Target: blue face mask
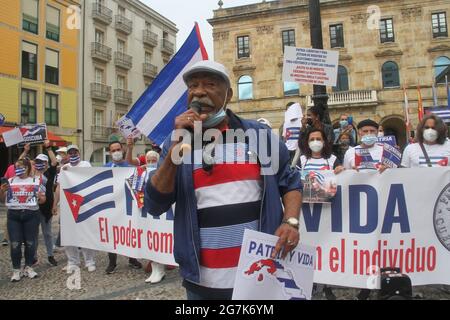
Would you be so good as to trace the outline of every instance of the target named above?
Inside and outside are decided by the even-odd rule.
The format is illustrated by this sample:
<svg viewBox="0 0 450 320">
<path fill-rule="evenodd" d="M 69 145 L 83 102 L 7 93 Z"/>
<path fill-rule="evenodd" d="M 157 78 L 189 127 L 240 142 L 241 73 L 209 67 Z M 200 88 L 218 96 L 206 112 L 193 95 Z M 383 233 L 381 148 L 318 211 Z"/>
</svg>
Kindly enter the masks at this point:
<svg viewBox="0 0 450 320">
<path fill-rule="evenodd" d="M 147 168 L 151 168 L 152 169 L 157 168 L 157 163 L 148 163 L 147 166 Z"/>
<path fill-rule="evenodd" d="M 72 155 L 74 156 L 70 156 L 70 163 L 73 165 L 77 164 L 80 160 L 80 156 L 78 155 Z"/>
<path fill-rule="evenodd" d="M 344 121 L 340 121 L 340 127 L 343 128 L 347 127 L 348 125 L 348 121 L 346 120 L 342 120 Z"/>
<path fill-rule="evenodd" d="M 361 142 L 364 144 L 368 146 L 372 146 L 373 145 L 378 141 L 378 137 L 376 135 L 370 134 L 362 137 Z"/>
<path fill-rule="evenodd" d="M 15 175 L 19 177 L 25 174 L 26 170 L 25 168 L 15 168 Z"/>
<path fill-rule="evenodd" d="M 211 128 L 216 126 L 222 122 L 226 115 L 226 113 L 224 109 L 222 108 L 221 110 L 213 115 L 209 116 L 202 124 L 203 127 L 206 128 Z"/>
<path fill-rule="evenodd" d="M 45 169 L 45 164 L 39 163 L 40 164 L 36 163 L 34 166 L 37 171 L 41 171 Z"/>
</svg>

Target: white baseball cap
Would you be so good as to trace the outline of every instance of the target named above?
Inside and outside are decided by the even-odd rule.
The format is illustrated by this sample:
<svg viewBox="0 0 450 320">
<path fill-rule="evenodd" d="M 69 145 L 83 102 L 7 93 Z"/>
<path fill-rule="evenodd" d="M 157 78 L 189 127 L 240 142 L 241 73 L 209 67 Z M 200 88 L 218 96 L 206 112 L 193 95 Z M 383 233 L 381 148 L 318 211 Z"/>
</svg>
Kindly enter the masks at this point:
<svg viewBox="0 0 450 320">
<path fill-rule="evenodd" d="M 71 149 L 75 149 L 75 150 L 79 151 L 79 149 L 77 145 L 69 145 L 67 148 L 67 152 L 71 150 Z"/>
<path fill-rule="evenodd" d="M 47 162 L 49 162 L 49 159 L 47 155 L 43 154 L 39 154 L 35 159 L 35 160 L 39 160 Z"/>
<path fill-rule="evenodd" d="M 211 73 L 217 75 L 223 79 L 227 83 L 228 87 L 231 87 L 230 81 L 228 73 L 223 65 L 214 61 L 208 60 L 204 60 L 198 62 L 193 65 L 183 74 L 183 78 L 186 85 L 190 77 L 197 73 L 203 72 L 206 73 Z"/>
<path fill-rule="evenodd" d="M 58 149 L 56 151 L 58 154 L 60 152 L 67 153 L 68 151 L 67 147 L 62 147 Z"/>
</svg>

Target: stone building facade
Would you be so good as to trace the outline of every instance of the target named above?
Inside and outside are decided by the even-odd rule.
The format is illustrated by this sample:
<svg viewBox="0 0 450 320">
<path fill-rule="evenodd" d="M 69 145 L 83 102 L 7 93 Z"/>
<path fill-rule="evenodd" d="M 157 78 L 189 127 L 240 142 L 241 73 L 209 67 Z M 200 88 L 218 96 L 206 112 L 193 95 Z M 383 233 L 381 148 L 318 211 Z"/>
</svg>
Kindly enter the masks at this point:
<svg viewBox="0 0 450 320">
<path fill-rule="evenodd" d="M 339 51 L 339 88 L 328 88 L 330 117 L 335 125 L 341 113 L 352 114 L 356 123 L 366 118 L 371 118 L 383 124 L 389 133 L 396 134 L 400 144 L 404 144 L 406 139 L 403 86 L 406 88 L 410 107 L 409 114 L 414 128 L 418 123 L 417 106 L 419 85 L 425 107 L 434 105 L 432 84 L 436 83 L 438 104 L 446 105 L 445 73 L 450 75 L 450 40 L 448 30 L 448 17 L 450 13 L 450 0 L 378 0 L 371 3 L 363 0 L 321 0 L 322 26 L 324 49 Z M 245 118 L 267 118 L 276 130 L 282 125 L 286 103 L 291 101 L 300 102 L 303 107 L 312 106 L 311 95 L 313 91 L 312 85 L 293 86 L 282 82 L 283 46 L 288 45 L 306 48 L 311 47 L 308 5 L 308 0 L 286 0 L 282 1 L 264 1 L 250 5 L 214 10 L 214 16 L 209 21 L 213 28 L 215 60 L 224 64 L 230 72 L 234 96 L 229 107 Z"/>
</svg>

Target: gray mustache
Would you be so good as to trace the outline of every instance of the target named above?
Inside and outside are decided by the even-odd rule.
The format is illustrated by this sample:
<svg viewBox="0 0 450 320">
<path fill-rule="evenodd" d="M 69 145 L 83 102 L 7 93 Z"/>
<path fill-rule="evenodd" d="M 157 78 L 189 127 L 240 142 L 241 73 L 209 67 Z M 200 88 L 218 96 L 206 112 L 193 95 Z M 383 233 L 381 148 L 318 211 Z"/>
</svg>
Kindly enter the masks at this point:
<svg viewBox="0 0 450 320">
<path fill-rule="evenodd" d="M 201 97 L 203 98 L 194 97 L 191 102 L 199 102 L 199 103 L 207 105 L 214 108 L 215 106 L 214 104 L 209 97 Z"/>
</svg>

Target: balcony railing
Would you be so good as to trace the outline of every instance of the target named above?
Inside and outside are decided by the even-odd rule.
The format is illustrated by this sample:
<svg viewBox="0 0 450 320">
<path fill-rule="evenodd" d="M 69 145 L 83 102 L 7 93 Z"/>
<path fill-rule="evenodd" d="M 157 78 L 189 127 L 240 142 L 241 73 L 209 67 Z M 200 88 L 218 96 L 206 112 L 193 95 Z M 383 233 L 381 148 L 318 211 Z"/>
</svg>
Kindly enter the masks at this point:
<svg viewBox="0 0 450 320">
<path fill-rule="evenodd" d="M 157 68 L 158 67 L 149 63 L 143 63 L 143 75 L 150 78 L 155 78 L 158 72 Z"/>
<path fill-rule="evenodd" d="M 95 125 L 91 126 L 91 136 L 92 140 L 97 141 L 108 141 L 109 139 L 109 137 L 113 131 L 114 128 L 103 126 L 98 126 Z"/>
<path fill-rule="evenodd" d="M 115 52 L 114 55 L 114 62 L 116 66 L 123 68 L 128 70 L 132 68 L 132 56 L 126 54 L 121 52 Z"/>
<path fill-rule="evenodd" d="M 105 24 L 108 25 L 112 22 L 112 10 L 103 5 L 99 3 L 95 3 L 93 4 L 92 13 L 92 18 L 97 21 Z"/>
<path fill-rule="evenodd" d="M 161 42 L 161 48 L 162 52 L 166 53 L 170 55 L 172 55 L 174 53 L 175 49 L 175 45 L 166 39 L 162 39 Z"/>
<path fill-rule="evenodd" d="M 132 30 L 132 20 L 129 19 L 122 15 L 116 15 L 115 18 L 115 27 L 117 31 L 120 31 L 128 35 L 131 34 Z"/>
<path fill-rule="evenodd" d="M 109 86 L 99 83 L 92 83 L 90 84 L 91 94 L 91 98 L 94 99 L 105 101 L 109 101 L 111 97 L 111 86 Z"/>
<path fill-rule="evenodd" d="M 106 46 L 101 43 L 97 42 L 92 42 L 91 45 L 91 54 L 92 58 L 93 58 L 101 60 L 105 62 L 109 62 L 111 59 L 111 53 L 112 51 L 110 47 Z"/>
<path fill-rule="evenodd" d="M 156 47 L 158 43 L 158 35 L 155 33 L 148 30 L 143 30 L 143 41 L 144 43 L 153 47 Z"/>
<path fill-rule="evenodd" d="M 132 101 L 132 92 L 127 90 L 121 89 L 115 89 L 114 92 L 114 102 L 118 104 L 127 105 L 131 105 Z"/>
<path fill-rule="evenodd" d="M 358 90 L 356 91 L 350 91 L 334 92 L 329 94 L 328 106 L 333 107 L 333 106 L 338 107 L 354 106 L 377 105 L 378 103 L 377 90 Z M 309 95 L 307 98 L 307 104 L 309 108 L 314 105 L 312 98 Z"/>
</svg>

